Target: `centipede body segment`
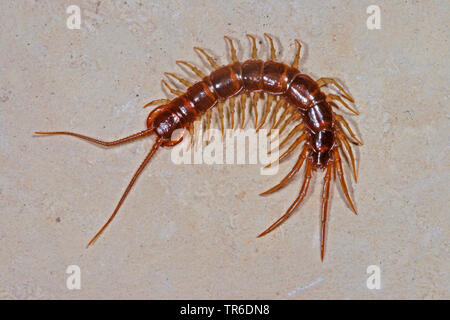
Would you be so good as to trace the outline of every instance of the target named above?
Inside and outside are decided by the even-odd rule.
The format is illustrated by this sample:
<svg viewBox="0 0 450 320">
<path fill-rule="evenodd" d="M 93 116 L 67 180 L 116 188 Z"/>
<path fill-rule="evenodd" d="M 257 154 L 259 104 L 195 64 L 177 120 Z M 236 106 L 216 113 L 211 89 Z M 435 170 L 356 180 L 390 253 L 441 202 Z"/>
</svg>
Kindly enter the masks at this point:
<svg viewBox="0 0 450 320">
<path fill-rule="evenodd" d="M 298 69 L 301 45 L 296 39 L 297 50 L 294 59 L 290 65 L 276 61 L 276 51 L 271 37 L 266 34 L 270 48 L 270 59 L 264 61 L 258 58 L 255 36 L 247 35 L 251 44 L 251 59 L 242 62 L 238 60 L 233 42 L 229 37 L 225 37 L 229 47 L 232 63 L 224 66 L 219 66 L 216 62 L 203 48 L 193 48 L 205 58 L 214 70 L 208 75 L 195 66 L 185 61 L 176 61 L 180 66 L 189 70 L 201 79 L 195 83 L 171 73 L 165 74 L 188 88 L 184 92 L 170 86 L 168 82 L 162 80 L 163 84 L 175 98 L 153 100 L 144 106 L 158 105 L 147 117 L 147 129 L 121 139 L 109 142 L 99 140 L 75 133 L 63 131 L 51 132 L 36 132 L 36 134 L 57 135 L 69 135 L 108 147 L 118 145 L 153 135 L 157 138 L 152 148 L 132 178 L 109 219 L 91 240 L 88 246 L 96 240 L 114 218 L 139 175 L 160 147 L 169 147 L 180 143 L 183 137 L 172 138 L 176 129 L 187 129 L 193 135 L 195 121 L 204 120 L 206 130 L 211 127 L 213 111 L 217 110 L 220 125 L 223 136 L 225 112 L 227 109 L 231 129 L 242 128 L 246 125 L 246 114 L 249 106 L 253 117 L 253 126 L 258 130 L 265 126 L 269 127 L 269 136 L 274 128 L 282 132 L 291 124 L 295 125 L 282 141 L 280 149 L 295 137 L 293 142 L 280 157 L 280 162 L 300 147 L 300 153 L 294 166 L 280 183 L 260 195 L 265 195 L 273 192 L 288 184 L 304 165 L 304 179 L 297 197 L 287 210 L 284 215 L 258 236 L 263 236 L 275 229 L 291 216 L 304 199 L 310 185 L 312 173 L 316 171 L 324 171 L 321 217 L 321 259 L 324 259 L 326 228 L 331 181 L 337 179 L 352 211 L 356 214 L 356 209 L 349 195 L 341 159 L 341 153 L 349 160 L 355 182 L 357 178 L 355 160 L 351 144 L 362 145 L 343 116 L 334 112 L 333 108 L 344 107 L 354 114 L 358 114 L 346 101 L 353 103 L 353 99 L 334 78 L 321 78 L 316 81 Z M 264 94 L 266 100 L 262 114 L 258 114 L 257 104 Z M 334 85 L 338 94 L 322 92 L 323 87 Z"/>
</svg>

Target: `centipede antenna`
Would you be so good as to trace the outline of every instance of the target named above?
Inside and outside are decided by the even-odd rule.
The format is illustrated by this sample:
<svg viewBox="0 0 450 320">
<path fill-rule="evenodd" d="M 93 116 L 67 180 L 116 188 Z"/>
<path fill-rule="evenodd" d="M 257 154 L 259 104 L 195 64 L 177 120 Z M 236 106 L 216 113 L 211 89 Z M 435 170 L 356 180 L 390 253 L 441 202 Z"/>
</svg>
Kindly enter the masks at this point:
<svg viewBox="0 0 450 320">
<path fill-rule="evenodd" d="M 329 195 L 330 188 L 331 174 L 333 164 L 331 161 L 327 166 L 326 174 L 325 175 L 323 184 L 322 199 L 322 204 L 321 227 L 321 258 L 322 262 L 324 260 L 325 244 L 326 230 L 327 214 Z"/>
<path fill-rule="evenodd" d="M 94 143 L 100 145 L 108 147 L 119 145 L 125 143 L 145 137 L 150 135 L 154 132 L 153 129 L 147 129 L 131 135 L 127 137 L 112 141 L 104 141 L 76 133 L 63 131 L 49 132 L 35 132 L 35 134 L 42 135 L 66 135 L 71 136 Z"/>
<path fill-rule="evenodd" d="M 162 139 L 157 139 L 152 148 L 133 176 L 128 185 L 112 214 L 107 221 L 97 233 L 90 241 L 87 246 L 88 247 L 95 242 L 97 238 L 101 235 L 114 218 L 119 210 L 125 199 L 139 176 L 150 161 L 158 149 L 162 144 Z"/>
<path fill-rule="evenodd" d="M 289 218 L 298 206 L 300 205 L 304 198 L 308 190 L 309 185 L 311 178 L 312 164 L 312 160 L 308 158 L 307 162 L 304 181 L 299 194 L 295 201 L 293 202 L 284 215 L 280 218 L 267 229 L 259 235 L 258 234 L 258 238 L 263 236 L 272 231 L 282 224 L 285 220 Z"/>
</svg>

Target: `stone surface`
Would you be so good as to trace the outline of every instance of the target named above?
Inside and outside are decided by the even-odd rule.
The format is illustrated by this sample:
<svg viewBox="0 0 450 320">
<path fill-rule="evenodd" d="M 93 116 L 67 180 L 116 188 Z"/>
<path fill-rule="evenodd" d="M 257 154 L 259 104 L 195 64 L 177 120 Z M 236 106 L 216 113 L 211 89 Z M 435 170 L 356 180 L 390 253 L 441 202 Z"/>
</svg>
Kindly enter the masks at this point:
<svg viewBox="0 0 450 320">
<path fill-rule="evenodd" d="M 0 298 L 94 298 L 297 299 L 338 299 L 449 298 L 449 155 L 448 151 L 449 131 L 449 1 L 426 2 L 410 1 L 376 1 L 381 10 L 381 30 L 368 30 L 366 9 L 372 1 L 225 1 L 126 1 L 74 1 L 81 7 L 81 30 L 66 28 L 67 8 L 72 1 L 0 1 L 0 52 Z M 198 63 L 204 70 L 208 70 L 191 48 L 195 45 L 208 48 L 222 64 L 231 60 L 222 35 L 239 40 L 239 59 L 250 56 L 246 32 L 258 35 L 267 58 L 267 44 L 261 36 L 265 32 L 275 35 L 283 61 L 291 62 L 294 50 L 293 39 L 302 39 L 301 70 L 315 77 L 332 76 L 342 81 L 355 98 L 360 117 L 344 114 L 366 144 L 357 150 L 359 181 L 350 188 L 360 215 L 352 214 L 338 188 L 333 188 L 325 262 L 320 261 L 319 244 L 321 173 L 314 174 L 313 186 L 302 207 L 279 229 L 260 240 L 255 237 L 282 214 L 298 194 L 300 177 L 284 189 L 264 198 L 257 194 L 278 182 L 294 162 L 294 157 L 282 165 L 279 175 L 260 176 L 258 165 L 178 165 L 172 163 L 169 149 L 161 150 L 139 180 L 114 222 L 91 249 L 84 246 L 109 216 L 131 176 L 151 146 L 153 138 L 110 149 L 101 148 L 67 137 L 36 137 L 34 130 L 70 130 L 105 139 L 114 139 L 144 129 L 148 111 L 141 108 L 147 101 L 168 96 L 159 83 L 165 71 L 183 74 L 174 61 L 180 59 Z M 65 269 L 71 264 L 81 267 L 81 290 L 67 290 Z M 381 267 L 381 289 L 369 290 L 366 284 L 370 264 Z"/>
</svg>

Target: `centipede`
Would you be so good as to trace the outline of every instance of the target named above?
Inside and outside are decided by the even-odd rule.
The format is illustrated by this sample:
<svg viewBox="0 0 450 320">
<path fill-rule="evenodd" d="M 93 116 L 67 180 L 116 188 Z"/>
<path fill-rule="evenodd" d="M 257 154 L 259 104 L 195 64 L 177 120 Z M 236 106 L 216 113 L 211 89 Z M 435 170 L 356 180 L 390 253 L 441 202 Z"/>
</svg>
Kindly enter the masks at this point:
<svg viewBox="0 0 450 320">
<path fill-rule="evenodd" d="M 342 115 L 336 112 L 341 106 L 355 115 L 359 114 L 351 105 L 356 101 L 336 78 L 326 77 L 315 80 L 300 71 L 299 66 L 300 55 L 302 46 L 300 40 L 295 39 L 295 55 L 292 63 L 288 64 L 278 61 L 273 36 L 264 34 L 271 52 L 266 55 L 271 57 L 265 60 L 258 57 L 257 40 L 255 35 L 247 34 L 251 51 L 251 57 L 243 62 L 239 61 L 233 40 L 229 36 L 224 37 L 230 52 L 231 63 L 220 66 L 206 49 L 198 47 L 193 48 L 213 70 L 207 74 L 194 64 L 183 60 L 175 61 L 185 73 L 196 77 L 197 81 L 191 81 L 172 73 L 164 73 L 171 81 L 162 80 L 162 84 L 174 97 L 170 99 L 157 99 L 149 102 L 143 107 L 156 106 L 149 114 L 146 121 L 146 129 L 123 138 L 112 141 L 105 141 L 69 131 L 37 131 L 36 135 L 63 135 L 72 136 L 105 147 L 115 146 L 155 135 L 155 142 L 129 182 L 110 217 L 88 243 L 87 248 L 94 243 L 114 219 L 136 181 L 160 147 L 172 147 L 183 141 L 183 136 L 174 138 L 174 131 L 181 129 L 193 134 L 195 121 L 204 121 L 203 130 L 211 127 L 212 112 L 216 111 L 223 135 L 225 110 L 232 130 L 245 128 L 246 114 L 251 112 L 253 117 L 252 126 L 258 130 L 264 127 L 270 128 L 268 135 L 274 130 L 278 130 L 280 135 L 287 127 L 291 128 L 279 146 L 284 148 L 290 141 L 294 141 L 281 155 L 278 160 L 282 161 L 295 151 L 298 155 L 296 162 L 284 178 L 275 186 L 260 194 L 264 196 L 276 191 L 288 184 L 303 169 L 303 181 L 298 195 L 283 215 L 257 237 L 261 237 L 273 231 L 289 218 L 304 200 L 309 188 L 313 172 L 323 172 L 320 231 L 320 258 L 324 261 L 326 231 L 331 181 L 339 185 L 348 204 L 353 213 L 358 213 L 350 196 L 343 167 L 343 157 L 348 166 L 356 183 L 357 178 L 355 157 L 351 145 L 362 146 L 362 142 L 356 135 Z M 258 102 L 263 98 L 261 118 L 258 115 Z M 180 86 L 186 87 L 185 91 L 179 90 Z M 174 81 L 179 82 L 179 86 L 174 86 Z"/>
</svg>

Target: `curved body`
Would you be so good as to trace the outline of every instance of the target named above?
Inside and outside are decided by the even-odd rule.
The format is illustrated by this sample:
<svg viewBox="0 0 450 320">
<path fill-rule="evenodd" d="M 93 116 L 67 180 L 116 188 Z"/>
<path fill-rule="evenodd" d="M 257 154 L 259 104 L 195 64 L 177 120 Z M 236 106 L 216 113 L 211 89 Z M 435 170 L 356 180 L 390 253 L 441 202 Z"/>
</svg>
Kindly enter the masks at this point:
<svg viewBox="0 0 450 320">
<path fill-rule="evenodd" d="M 271 36 L 265 34 L 270 44 L 270 60 L 264 61 L 258 59 L 255 36 L 247 35 L 252 42 L 252 50 L 251 59 L 241 63 L 237 60 L 236 51 L 230 38 L 224 37 L 229 43 L 233 64 L 220 67 L 203 49 L 197 47 L 193 48 L 203 54 L 214 70 L 208 75 L 203 74 L 198 68 L 184 61 L 176 61 L 187 67 L 202 80 L 192 83 L 171 73 L 165 73 L 187 86 L 186 91 L 182 92 L 172 88 L 163 80 L 162 81 L 169 91 L 178 97 L 171 100 L 165 99 L 154 100 L 143 106 L 158 105 L 147 117 L 147 129 L 124 138 L 109 142 L 66 131 L 46 132 L 36 132 L 37 134 L 58 135 L 67 135 L 105 146 L 115 146 L 155 134 L 157 138 L 152 148 L 133 176 L 109 219 L 90 241 L 88 247 L 96 240 L 114 218 L 138 177 L 161 146 L 172 146 L 180 142 L 184 137 L 172 137 L 175 130 L 185 128 L 192 132 L 194 121 L 206 115 L 206 128 L 210 127 L 211 113 L 213 108 L 218 110 L 223 136 L 223 105 L 226 100 L 230 111 L 231 128 L 234 129 L 235 96 L 240 95 L 240 114 L 241 128 L 244 128 L 246 101 L 247 97 L 251 96 L 256 131 L 264 125 L 272 106 L 272 102 L 277 101 L 272 114 L 272 127 L 268 134 L 284 120 L 280 133 L 290 121 L 300 121 L 279 146 L 279 149 L 292 138 L 296 136 L 294 143 L 280 156 L 279 161 L 284 159 L 303 143 L 302 149 L 294 166 L 281 182 L 260 195 L 264 195 L 274 192 L 287 184 L 300 170 L 305 162 L 304 179 L 298 196 L 286 211 L 284 215 L 258 236 L 258 238 L 274 230 L 288 218 L 303 201 L 308 190 L 313 170 L 325 169 L 322 194 L 320 244 L 321 259 L 324 259 L 326 221 L 332 176 L 338 179 L 343 192 L 352 210 L 356 215 L 356 210 L 350 198 L 344 177 L 340 153 L 346 151 L 351 162 L 354 178 L 356 182 L 356 171 L 355 160 L 349 142 L 362 145 L 342 116 L 333 111 L 332 107 L 338 108 L 336 101 L 355 114 L 359 114 L 342 100 L 355 101 L 334 78 L 321 78 L 316 81 L 299 71 L 298 67 L 301 45 L 296 39 L 297 49 L 292 66 L 276 61 L 275 50 Z M 258 126 L 257 103 L 263 92 L 267 97 L 264 116 Z M 325 94 L 320 88 L 331 84 L 339 89 L 339 95 L 331 93 Z M 277 119 L 278 111 L 284 107 L 284 113 Z M 352 140 L 346 135 L 345 128 Z"/>
<path fill-rule="evenodd" d="M 333 112 L 326 98 L 325 94 L 321 92 L 317 82 L 297 69 L 282 63 L 270 60 L 266 61 L 251 59 L 242 63 L 238 62 L 221 67 L 188 88 L 185 93 L 172 100 L 160 109 L 155 109 L 155 113 L 150 114 L 148 124 L 162 140 L 166 141 L 170 144 L 173 132 L 177 129 L 184 128 L 212 108 L 220 101 L 224 101 L 243 92 L 248 93 L 260 91 L 285 98 L 290 104 L 296 108 L 301 115 L 306 126 L 309 130 L 309 142 L 312 147 L 315 167 L 324 168 L 330 157 L 330 152 L 334 144 L 335 139 L 333 130 L 334 120 Z"/>
</svg>

